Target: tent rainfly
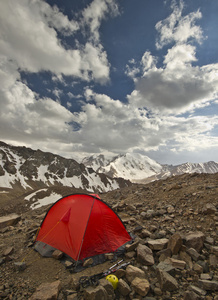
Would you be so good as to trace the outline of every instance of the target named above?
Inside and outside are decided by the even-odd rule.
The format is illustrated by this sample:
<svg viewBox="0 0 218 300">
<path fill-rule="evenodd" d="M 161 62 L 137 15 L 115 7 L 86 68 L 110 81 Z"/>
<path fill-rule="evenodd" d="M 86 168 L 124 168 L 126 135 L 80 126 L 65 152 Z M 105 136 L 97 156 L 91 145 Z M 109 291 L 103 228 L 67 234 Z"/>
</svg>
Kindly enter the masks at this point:
<svg viewBox="0 0 218 300">
<path fill-rule="evenodd" d="M 105 253 L 113 252 L 132 239 L 126 230 L 124 225 L 116 213 L 104 202 L 100 199 L 98 195 L 74 194 L 62 198 L 53 204 L 47 213 L 42 223 L 35 241 L 40 241 L 62 251 L 71 257 L 76 261 L 89 257 Z"/>
</svg>

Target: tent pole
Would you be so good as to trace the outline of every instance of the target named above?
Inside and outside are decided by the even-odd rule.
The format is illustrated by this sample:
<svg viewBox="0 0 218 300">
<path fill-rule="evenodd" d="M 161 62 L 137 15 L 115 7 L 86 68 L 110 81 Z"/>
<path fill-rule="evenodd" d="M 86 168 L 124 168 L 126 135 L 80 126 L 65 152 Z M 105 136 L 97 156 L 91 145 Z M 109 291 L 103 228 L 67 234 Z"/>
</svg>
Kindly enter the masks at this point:
<svg viewBox="0 0 218 300">
<path fill-rule="evenodd" d="M 84 240 L 85 235 L 89 221 L 91 214 L 94 204 L 94 203 L 96 199 L 96 197 L 94 197 L 92 205 L 90 211 L 86 226 L 84 232 L 80 247 L 76 262 L 75 269 L 77 266 L 79 258 L 82 248 L 82 247 Z"/>
</svg>

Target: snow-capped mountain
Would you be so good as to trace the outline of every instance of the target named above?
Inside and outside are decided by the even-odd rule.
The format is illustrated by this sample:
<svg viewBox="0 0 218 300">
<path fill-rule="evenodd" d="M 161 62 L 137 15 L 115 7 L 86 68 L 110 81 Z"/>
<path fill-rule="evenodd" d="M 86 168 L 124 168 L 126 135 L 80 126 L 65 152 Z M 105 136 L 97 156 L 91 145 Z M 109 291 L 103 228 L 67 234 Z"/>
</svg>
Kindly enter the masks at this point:
<svg viewBox="0 0 218 300">
<path fill-rule="evenodd" d="M 136 153 L 130 153 L 123 155 L 94 155 L 84 158 L 81 164 L 73 159 L 69 159 L 56 155 L 38 150 L 33 150 L 29 148 L 10 146 L 0 141 L 0 188 L 17 188 L 29 191 L 55 186 L 71 187 L 86 190 L 89 192 L 105 192 L 120 188 L 131 184 L 131 182 L 142 183 L 146 183 L 155 180 L 164 179 L 170 176 L 186 173 L 214 173 L 218 172 L 218 163 L 214 162 L 200 163 L 185 163 L 177 166 L 167 165 L 162 165 L 146 156 Z"/>
<path fill-rule="evenodd" d="M 86 158 L 82 161 L 88 168 L 88 166 L 92 168 L 97 172 L 106 174 L 112 177 L 121 177 L 125 179 L 128 179 L 133 182 L 136 182 L 145 178 L 153 176 L 161 172 L 162 168 L 160 164 L 146 156 L 144 156 L 138 153 L 126 153 L 128 154 L 109 157 L 102 155 L 94 155 Z"/>
<path fill-rule="evenodd" d="M 218 173 L 218 163 L 212 161 L 204 163 L 186 163 L 179 165 L 175 166 L 169 165 L 162 165 L 153 160 L 146 156 L 142 155 L 138 153 L 128 153 L 128 154 L 110 157 L 103 155 L 93 155 L 82 160 L 85 165 L 93 168 L 97 172 L 106 174 L 112 177 L 116 177 L 116 176 L 128 179 L 133 182 L 148 182 L 153 180 L 162 179 L 166 178 L 170 176 L 179 175 L 186 173 Z"/>
<path fill-rule="evenodd" d="M 67 159 L 60 156 L 38 150 L 34 150 L 24 147 L 17 147 L 8 145 L 0 141 L 0 188 L 18 188 L 26 190 L 38 189 L 50 186 L 62 186 L 78 188 L 92 192 L 106 192 L 129 185 L 130 182 L 121 178 L 111 178 L 106 175 L 101 173 L 99 174 L 95 172 L 92 168 L 86 167 L 72 159 Z"/>
</svg>

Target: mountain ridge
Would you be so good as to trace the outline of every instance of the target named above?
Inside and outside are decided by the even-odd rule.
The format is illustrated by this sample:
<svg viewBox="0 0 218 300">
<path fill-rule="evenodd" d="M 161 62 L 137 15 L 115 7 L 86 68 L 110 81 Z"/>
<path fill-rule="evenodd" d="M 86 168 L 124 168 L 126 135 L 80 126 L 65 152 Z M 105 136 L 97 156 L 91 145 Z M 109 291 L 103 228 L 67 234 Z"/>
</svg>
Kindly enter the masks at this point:
<svg viewBox="0 0 218 300">
<path fill-rule="evenodd" d="M 65 186 L 69 187 L 80 188 L 89 192 L 104 192 L 130 185 L 130 182 L 121 178 L 111 178 L 104 174 L 97 174 L 92 168 L 83 166 L 85 165 L 77 162 L 73 159 L 67 159 L 55 154 L 38 150 L 32 150 L 31 148 L 11 146 L 0 141 L 0 187 L 5 188 L 12 188 L 16 187 L 18 189 L 29 190 L 38 189 L 55 185 Z"/>
<path fill-rule="evenodd" d="M 157 162 L 146 156 L 142 155 L 138 153 L 127 154 L 114 156 L 109 158 L 101 154 L 98 156 L 94 155 L 84 158 L 82 161 L 85 165 L 93 168 L 96 172 L 103 173 L 112 177 L 117 176 L 122 177 L 136 183 L 146 183 L 155 180 L 164 179 L 171 176 L 180 175 L 186 173 L 218 173 L 218 163 L 211 161 L 203 163 L 185 163 L 173 166 L 174 165 L 160 164 Z"/>
<path fill-rule="evenodd" d="M 88 192 L 95 192 L 99 193 L 111 191 L 120 188 L 131 185 L 133 183 L 146 183 L 157 180 L 164 179 L 171 176 L 180 175 L 186 173 L 218 173 L 218 164 L 212 161 L 205 163 L 186 163 L 175 166 L 166 164 L 162 165 L 148 157 L 137 153 L 129 153 L 117 155 L 108 155 L 102 154 L 85 157 L 81 162 L 77 162 L 76 160 L 62 157 L 59 155 L 32 149 L 22 146 L 12 146 L 0 141 L 0 188 L 15 188 L 22 191 L 42 189 L 46 187 L 55 186 L 59 186 L 70 187 L 85 190 Z"/>
</svg>

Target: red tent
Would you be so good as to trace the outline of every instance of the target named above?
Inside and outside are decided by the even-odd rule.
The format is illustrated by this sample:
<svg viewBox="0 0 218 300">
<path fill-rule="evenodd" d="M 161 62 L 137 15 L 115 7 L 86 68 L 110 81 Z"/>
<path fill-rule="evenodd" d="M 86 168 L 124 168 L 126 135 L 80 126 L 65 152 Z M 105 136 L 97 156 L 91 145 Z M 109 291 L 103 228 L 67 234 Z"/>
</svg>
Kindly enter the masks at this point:
<svg viewBox="0 0 218 300">
<path fill-rule="evenodd" d="M 47 213 L 42 223 L 39 231 L 36 240 L 47 244 L 67 254 L 75 260 L 79 260 L 99 254 L 113 252 L 127 242 L 131 240 L 131 238 L 121 220 L 113 210 L 96 195 L 76 194 L 64 197 L 53 204 Z"/>
</svg>

